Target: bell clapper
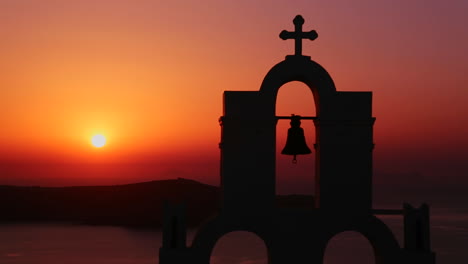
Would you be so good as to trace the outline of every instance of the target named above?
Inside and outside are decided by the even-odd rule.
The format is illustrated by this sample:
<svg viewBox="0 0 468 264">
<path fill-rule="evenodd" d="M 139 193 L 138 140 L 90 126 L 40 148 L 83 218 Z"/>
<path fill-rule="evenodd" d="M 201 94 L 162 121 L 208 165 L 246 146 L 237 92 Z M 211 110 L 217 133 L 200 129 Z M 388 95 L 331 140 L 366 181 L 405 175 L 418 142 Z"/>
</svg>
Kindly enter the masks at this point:
<svg viewBox="0 0 468 264">
<path fill-rule="evenodd" d="M 295 156 L 294 154 L 292 162 L 293 164 L 297 164 L 296 154 Z"/>
</svg>

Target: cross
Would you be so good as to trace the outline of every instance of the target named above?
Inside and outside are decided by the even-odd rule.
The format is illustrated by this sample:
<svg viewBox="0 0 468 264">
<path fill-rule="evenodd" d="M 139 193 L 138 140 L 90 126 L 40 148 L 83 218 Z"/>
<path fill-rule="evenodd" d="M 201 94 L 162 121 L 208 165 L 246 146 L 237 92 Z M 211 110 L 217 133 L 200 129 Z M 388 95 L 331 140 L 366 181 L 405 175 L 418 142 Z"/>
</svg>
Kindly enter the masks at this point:
<svg viewBox="0 0 468 264">
<path fill-rule="evenodd" d="M 291 32 L 284 30 L 280 33 L 279 37 L 284 40 L 290 39 L 294 39 L 295 41 L 295 55 L 298 56 L 302 56 L 302 39 L 304 39 L 315 40 L 318 36 L 317 32 L 314 30 L 312 30 L 308 32 L 303 32 L 302 29 L 302 25 L 304 24 L 304 20 L 302 16 L 298 15 L 294 18 L 293 22 L 295 26 L 295 31 Z"/>
</svg>

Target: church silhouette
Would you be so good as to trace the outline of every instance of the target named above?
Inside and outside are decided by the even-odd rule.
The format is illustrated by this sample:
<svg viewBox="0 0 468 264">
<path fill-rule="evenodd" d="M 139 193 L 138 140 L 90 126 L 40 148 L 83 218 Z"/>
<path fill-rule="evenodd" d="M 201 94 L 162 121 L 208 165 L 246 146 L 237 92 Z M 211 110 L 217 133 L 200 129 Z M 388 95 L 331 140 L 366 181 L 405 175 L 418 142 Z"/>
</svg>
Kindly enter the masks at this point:
<svg viewBox="0 0 468 264">
<path fill-rule="evenodd" d="M 190 263 L 208 264 L 215 244 L 224 235 L 233 231 L 246 231 L 254 233 L 264 241 L 268 254 L 268 263 L 323 263 L 324 253 L 328 243 L 336 235 L 345 231 L 355 231 L 366 237 L 372 246 L 377 264 L 434 264 L 436 259 L 430 245 L 429 208 L 425 203 L 417 209 L 405 203 L 402 209 L 372 209 L 372 165 L 373 139 L 372 92 L 341 92 L 336 90 L 333 80 L 324 68 L 307 56 L 302 55 L 302 39 L 315 40 L 318 36 L 316 31 L 302 32 L 303 19 L 299 14 L 294 20 L 295 32 L 282 31 L 279 38 L 295 40 L 295 55 L 289 55 L 269 71 L 265 77 L 259 91 L 225 91 L 223 115 L 220 119 L 221 131 L 221 173 L 222 207 L 218 215 L 206 221 L 197 231 L 191 245 L 186 244 L 185 210 L 183 205 L 166 205 L 164 214 L 163 243 L 159 253 L 160 264 Z M 297 119 L 312 119 L 316 129 L 315 158 L 315 205 L 310 208 L 275 208 L 275 181 L 276 127 L 278 119 Z M 279 117 L 275 115 L 276 99 L 280 86 L 292 81 L 304 82 L 313 92 L 316 109 L 316 117 Z M 400 246 L 391 230 L 376 216 L 385 214 L 402 215 L 404 220 L 404 245 Z"/>
</svg>

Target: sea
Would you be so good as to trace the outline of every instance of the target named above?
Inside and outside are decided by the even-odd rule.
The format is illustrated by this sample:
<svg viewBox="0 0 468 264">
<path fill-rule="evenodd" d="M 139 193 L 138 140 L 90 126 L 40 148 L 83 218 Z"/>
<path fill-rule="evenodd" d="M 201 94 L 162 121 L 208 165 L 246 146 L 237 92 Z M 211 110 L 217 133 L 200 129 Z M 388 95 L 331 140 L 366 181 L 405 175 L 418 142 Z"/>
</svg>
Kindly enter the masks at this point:
<svg viewBox="0 0 468 264">
<path fill-rule="evenodd" d="M 56 263 L 79 264 L 152 264 L 158 263 L 158 251 L 162 242 L 162 234 L 160 230 L 129 229 L 121 227 L 105 226 L 92 226 L 52 223 L 45 224 L 27 223 L 23 224 L 6 224 L 0 225 L 0 264 L 52 264 Z M 431 243 L 433 250 L 436 254 L 436 263 L 445 264 L 463 264 L 468 263 L 468 208 L 431 208 Z M 239 231 L 230 233 L 222 237 L 217 243 L 212 253 L 211 264 L 254 264 L 267 263 L 267 255 L 266 248 L 262 240 L 251 233 Z M 329 264 L 342 263 L 355 264 L 375 263 L 372 248 L 368 241 L 360 234 L 353 232 L 344 232 L 333 238 L 326 249 L 324 263 Z M 382 216 L 381 218 L 393 231 L 400 243 L 402 243 L 403 220 L 401 216 Z M 193 238 L 196 230 L 190 230 L 188 236 L 188 244 Z"/>
</svg>

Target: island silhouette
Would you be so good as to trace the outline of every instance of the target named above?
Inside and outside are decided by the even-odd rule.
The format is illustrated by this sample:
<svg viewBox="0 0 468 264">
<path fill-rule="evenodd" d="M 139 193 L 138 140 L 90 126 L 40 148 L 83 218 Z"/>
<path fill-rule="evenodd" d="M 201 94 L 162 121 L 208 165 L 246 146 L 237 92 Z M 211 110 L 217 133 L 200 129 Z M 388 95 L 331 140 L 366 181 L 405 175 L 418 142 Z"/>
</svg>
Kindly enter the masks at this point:
<svg viewBox="0 0 468 264">
<path fill-rule="evenodd" d="M 220 203 L 220 188 L 188 179 L 180 178 L 176 179 L 160 180 L 122 185 L 102 186 L 48 187 L 30 186 L 12 186 L 0 185 L 0 223 L 51 222 L 66 222 L 78 224 L 97 225 L 113 225 L 138 228 L 162 228 L 163 216 L 163 208 L 165 203 L 177 204 L 183 202 L 186 206 L 189 219 L 188 226 L 195 227 L 201 224 L 204 220 L 218 212 Z M 313 203 L 313 197 L 309 195 L 278 195 L 277 200 L 277 207 L 310 207 Z"/>
</svg>

